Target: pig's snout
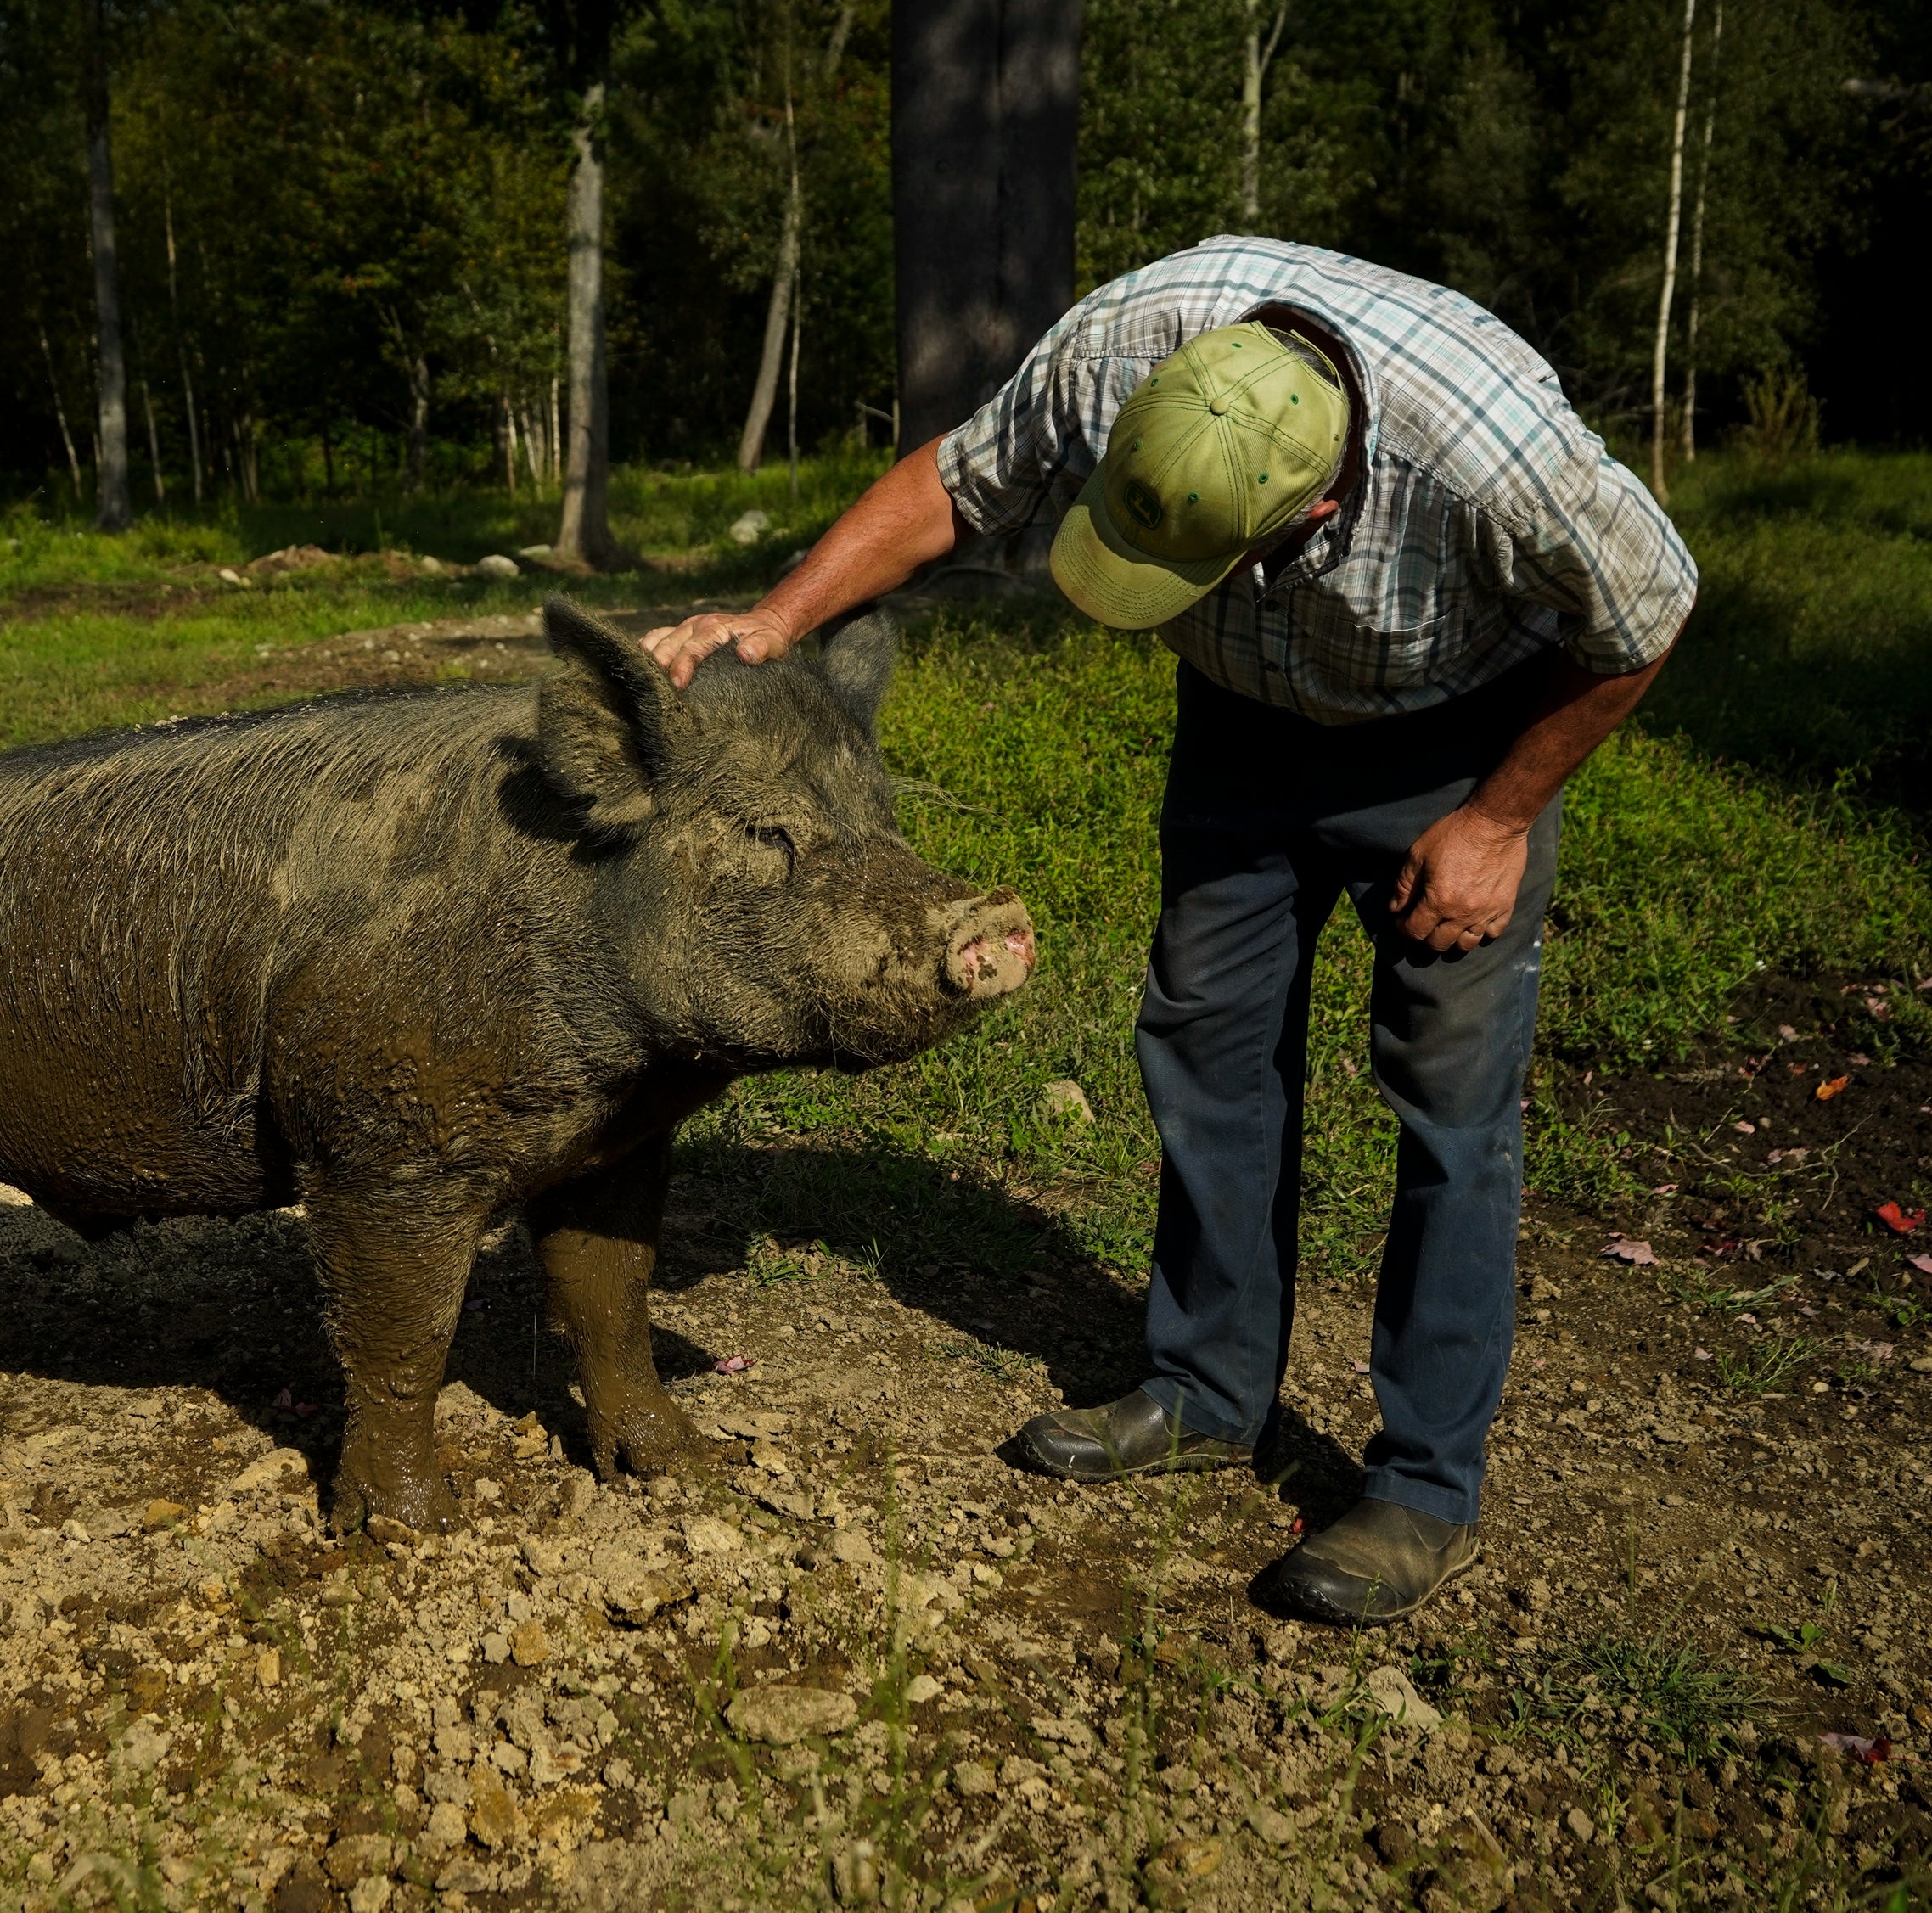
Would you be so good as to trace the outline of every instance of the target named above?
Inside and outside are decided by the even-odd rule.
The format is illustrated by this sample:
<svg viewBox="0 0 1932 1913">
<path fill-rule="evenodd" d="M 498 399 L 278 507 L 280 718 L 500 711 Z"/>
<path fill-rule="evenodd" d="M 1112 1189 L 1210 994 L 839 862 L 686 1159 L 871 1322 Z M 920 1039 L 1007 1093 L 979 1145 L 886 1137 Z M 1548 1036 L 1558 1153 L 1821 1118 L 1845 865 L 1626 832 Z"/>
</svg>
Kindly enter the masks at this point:
<svg viewBox="0 0 1932 1913">
<path fill-rule="evenodd" d="M 1036 962 L 1035 938 L 1030 916 L 1014 891 L 1003 889 L 980 897 L 965 900 L 950 906 L 944 962 L 946 979 L 957 990 L 978 1000 L 1009 993 L 1025 983 Z"/>
</svg>

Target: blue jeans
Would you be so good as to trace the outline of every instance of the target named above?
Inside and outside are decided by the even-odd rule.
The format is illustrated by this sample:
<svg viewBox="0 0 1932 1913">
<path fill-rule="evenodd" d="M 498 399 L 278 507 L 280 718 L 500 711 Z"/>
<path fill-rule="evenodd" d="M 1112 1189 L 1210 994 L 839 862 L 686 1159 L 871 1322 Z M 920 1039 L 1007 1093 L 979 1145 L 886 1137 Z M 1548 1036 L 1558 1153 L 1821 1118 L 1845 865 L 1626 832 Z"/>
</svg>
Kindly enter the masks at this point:
<svg viewBox="0 0 1932 1913">
<path fill-rule="evenodd" d="M 1310 976 L 1317 934 L 1345 890 L 1374 946 L 1370 1052 L 1375 1086 L 1401 1121 L 1393 1212 L 1380 1269 L 1370 1360 L 1383 1427 L 1367 1445 L 1365 1493 L 1460 1523 L 1477 1519 L 1486 1442 L 1511 1354 L 1522 1159 L 1521 1087 L 1534 1031 L 1543 917 L 1554 879 L 1560 799 L 1533 826 L 1527 867 L 1511 924 L 1493 941 L 1466 953 L 1435 954 L 1393 927 L 1387 901 L 1414 839 L 1463 801 L 1529 722 L 1544 676 L 1536 663 L 1431 710 L 1337 730 L 1224 691 L 1185 663 L 1179 666 L 1177 725 L 1160 825 L 1163 900 L 1136 1038 L 1143 1083 L 1164 1148 L 1148 1321 L 1153 1394 L 1190 1428 L 1222 1439 L 1258 1445 L 1272 1431 L 1292 1324 Z"/>
</svg>

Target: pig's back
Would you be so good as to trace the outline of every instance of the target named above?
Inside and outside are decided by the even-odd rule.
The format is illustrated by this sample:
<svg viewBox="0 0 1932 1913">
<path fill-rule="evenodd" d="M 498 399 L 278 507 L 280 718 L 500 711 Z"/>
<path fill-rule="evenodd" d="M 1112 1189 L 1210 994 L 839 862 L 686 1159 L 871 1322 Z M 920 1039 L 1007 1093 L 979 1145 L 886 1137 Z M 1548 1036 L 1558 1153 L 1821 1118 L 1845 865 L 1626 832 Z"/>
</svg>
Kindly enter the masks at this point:
<svg viewBox="0 0 1932 1913">
<path fill-rule="evenodd" d="M 511 833 L 496 817 L 507 738 L 530 731 L 534 702 L 528 690 L 481 689 L 338 699 L 293 710 L 174 725 L 25 749 L 0 756 L 0 1174 L 71 1212 L 110 1214 L 246 1209 L 276 1193 L 278 1145 L 260 1131 L 268 1006 L 281 981 L 366 932 L 371 917 L 423 903 L 427 887 L 453 934 L 485 857 L 502 862 Z"/>
</svg>

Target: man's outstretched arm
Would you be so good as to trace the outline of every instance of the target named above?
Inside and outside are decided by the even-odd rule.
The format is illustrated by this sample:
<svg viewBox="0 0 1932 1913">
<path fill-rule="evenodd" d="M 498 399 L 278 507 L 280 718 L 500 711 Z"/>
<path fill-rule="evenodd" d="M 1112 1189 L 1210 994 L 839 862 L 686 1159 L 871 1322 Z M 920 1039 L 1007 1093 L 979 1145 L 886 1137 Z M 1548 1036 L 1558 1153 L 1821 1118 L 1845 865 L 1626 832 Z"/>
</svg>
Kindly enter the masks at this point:
<svg viewBox="0 0 1932 1913">
<path fill-rule="evenodd" d="M 643 646 L 680 687 L 688 684 L 699 659 L 730 642 L 748 663 L 779 658 L 799 639 L 845 611 L 898 587 L 921 566 L 949 553 L 969 530 L 939 476 L 937 437 L 888 469 L 828 530 L 800 565 L 749 611 L 699 614 L 676 626 L 654 629 L 645 636 Z"/>
<path fill-rule="evenodd" d="M 1569 777 L 1637 705 L 1664 665 L 1669 653 L 1635 671 L 1614 676 L 1594 674 L 1561 655 L 1553 660 L 1551 681 L 1536 713 L 1502 760 L 1460 806 L 1430 827 L 1412 845 L 1391 895 L 1390 908 L 1404 934 L 1436 951 L 1472 947 L 1509 923 L 1525 866 L 1530 828 Z"/>
</svg>

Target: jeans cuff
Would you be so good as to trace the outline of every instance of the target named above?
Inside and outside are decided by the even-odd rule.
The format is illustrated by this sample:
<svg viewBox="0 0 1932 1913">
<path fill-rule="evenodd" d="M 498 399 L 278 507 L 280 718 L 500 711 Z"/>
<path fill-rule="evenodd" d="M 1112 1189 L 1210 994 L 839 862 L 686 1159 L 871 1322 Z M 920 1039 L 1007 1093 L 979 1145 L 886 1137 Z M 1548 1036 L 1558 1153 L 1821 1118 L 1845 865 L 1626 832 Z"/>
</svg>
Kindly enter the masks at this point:
<svg viewBox="0 0 1932 1913">
<path fill-rule="evenodd" d="M 1387 1468 L 1370 1468 L 1364 1471 L 1363 1497 L 1392 1503 L 1459 1525 L 1474 1525 L 1480 1517 L 1480 1491 L 1462 1492 L 1435 1484 L 1423 1482 Z"/>
<path fill-rule="evenodd" d="M 1186 1382 L 1172 1377 L 1158 1377 L 1142 1384 L 1143 1391 L 1160 1405 L 1171 1418 L 1178 1420 L 1185 1431 L 1216 1440 L 1252 1447 L 1255 1439 L 1238 1424 L 1227 1422 L 1204 1410 L 1202 1394 L 1190 1390 Z"/>
</svg>

